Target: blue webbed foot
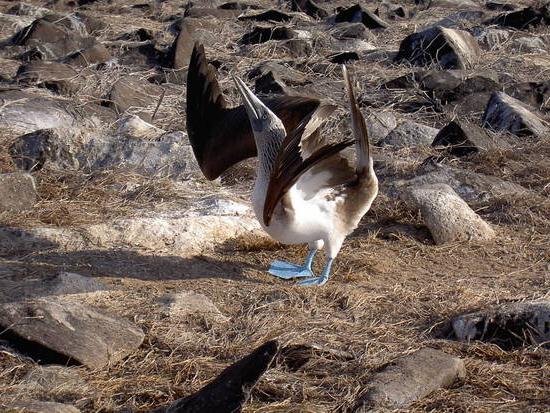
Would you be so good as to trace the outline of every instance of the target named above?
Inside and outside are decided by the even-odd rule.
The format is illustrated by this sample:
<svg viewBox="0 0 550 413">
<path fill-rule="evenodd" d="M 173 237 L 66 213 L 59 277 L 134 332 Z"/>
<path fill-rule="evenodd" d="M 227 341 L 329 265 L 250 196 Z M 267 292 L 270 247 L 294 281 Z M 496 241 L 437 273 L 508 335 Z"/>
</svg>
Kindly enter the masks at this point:
<svg viewBox="0 0 550 413">
<path fill-rule="evenodd" d="M 293 264 L 285 261 L 275 260 L 271 265 L 268 272 L 273 275 L 283 279 L 289 279 L 303 277 L 310 277 L 314 275 L 311 270 L 305 266 Z"/>
<path fill-rule="evenodd" d="M 297 283 L 297 285 L 304 286 L 321 286 L 325 284 L 328 280 L 328 277 L 324 277 L 320 276 L 322 277 L 317 277 L 309 278 L 302 280 Z"/>
<path fill-rule="evenodd" d="M 304 286 L 321 286 L 325 284 L 328 280 L 330 275 L 331 268 L 333 260 L 332 258 L 329 258 L 322 273 L 319 277 L 308 278 L 297 283 L 297 285 Z"/>
</svg>

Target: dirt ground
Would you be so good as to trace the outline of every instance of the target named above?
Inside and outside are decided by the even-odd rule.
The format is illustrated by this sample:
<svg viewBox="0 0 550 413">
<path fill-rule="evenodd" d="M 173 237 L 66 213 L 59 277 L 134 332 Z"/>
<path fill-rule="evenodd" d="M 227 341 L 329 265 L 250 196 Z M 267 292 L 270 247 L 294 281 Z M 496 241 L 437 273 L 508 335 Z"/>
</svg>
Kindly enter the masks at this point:
<svg viewBox="0 0 550 413">
<path fill-rule="evenodd" d="M 373 373 L 395 359 L 425 347 L 435 347 L 465 360 L 466 377 L 449 389 L 437 391 L 400 412 L 547 412 L 550 408 L 550 352 L 542 346 L 527 346 L 507 351 L 486 342 L 459 343 L 441 336 L 450 317 L 509 301 L 550 298 L 550 140 L 544 139 L 512 149 L 442 161 L 450 165 L 499 177 L 530 189 L 530 194 L 469 204 L 497 231 L 494 242 L 434 245 L 420 214 L 384 193 L 392 177 L 382 179 L 381 193 L 359 227 L 346 241 L 333 267 L 332 277 L 323 288 L 303 288 L 275 279 L 265 272 L 273 258 L 301 262 L 306 254 L 305 246 L 283 246 L 262 238 L 246 237 L 214 246 L 201 255 L 191 256 L 125 249 L 66 250 L 59 248 L 0 254 L 0 276 L 18 279 L 47 277 L 65 270 L 95 278 L 111 288 L 107 291 L 77 295 L 70 298 L 133 321 L 143 329 L 146 339 L 137 352 L 119 363 L 96 371 L 73 366 L 88 384 L 85 388 L 55 389 L 39 396 L 44 400 L 72 403 L 84 412 L 147 411 L 197 391 L 229 365 L 269 339 L 277 339 L 282 344 L 317 344 L 327 349 L 296 370 L 281 365 L 269 370 L 259 381 L 243 411 L 248 413 L 287 412 L 346 412 L 355 404 Z M 45 170 L 35 173 L 40 199 L 31 212 L 0 214 L 0 226 L 24 228 L 43 226 L 70 228 L 136 214 L 143 210 L 185 208 L 198 194 L 215 193 L 220 185 L 198 180 L 184 190 L 167 180 L 110 171 L 88 174 Z M 230 321 L 222 324 L 203 317 L 167 317 L 156 301 L 162 294 L 189 290 L 207 295 Z M 207 46 L 207 55 L 227 59 L 239 75 L 266 56 L 269 45 L 259 46 L 252 51 L 240 52 L 234 43 L 247 26 L 224 22 L 220 29 L 230 32 L 227 40 Z M 19 383 L 36 363 L 5 346 L 0 346 L 0 390 L 3 402 L 10 403 L 26 393 Z M 549 76 L 532 54 L 505 55 L 490 52 L 479 69 L 494 67 L 513 73 L 518 80 L 544 80 Z M 359 81 L 359 91 L 375 96 L 381 83 L 413 69 L 401 66 L 350 64 Z M 393 49 L 414 25 L 450 14 L 450 10 L 422 11 L 416 20 L 397 23 L 388 38 L 377 37 L 373 43 Z M 390 157 L 408 162 L 410 169 L 399 174 L 412 177 L 415 169 L 427 156 L 437 154 L 431 149 L 414 151 L 374 148 L 375 158 Z M 85 11 L 110 22 L 113 33 L 127 30 L 119 2 L 98 2 L 98 6 Z M 344 103 L 337 65 L 331 65 L 325 74 L 310 73 L 319 88 L 328 83 L 338 89 L 335 100 Z M 232 171 L 237 178 L 225 187 L 237 198 L 247 200 L 250 188 L 247 172 Z M 440 127 L 446 115 L 435 113 L 403 114 L 407 118 Z M 7 154 L 8 139 L 0 140 L 0 173 L 15 170 Z M 131 24 L 162 31 L 166 24 L 142 15 Z M 182 106 L 161 127 L 184 128 Z M 330 133 L 347 127 L 346 113 L 341 109 Z M 230 90 L 229 72 L 220 71 L 221 85 Z M 135 191 L 120 193 L 114 184 L 131 184 Z M 319 253 L 314 266 L 319 272 L 325 258 Z M 14 3 L 0 1 L 0 12 Z"/>
</svg>

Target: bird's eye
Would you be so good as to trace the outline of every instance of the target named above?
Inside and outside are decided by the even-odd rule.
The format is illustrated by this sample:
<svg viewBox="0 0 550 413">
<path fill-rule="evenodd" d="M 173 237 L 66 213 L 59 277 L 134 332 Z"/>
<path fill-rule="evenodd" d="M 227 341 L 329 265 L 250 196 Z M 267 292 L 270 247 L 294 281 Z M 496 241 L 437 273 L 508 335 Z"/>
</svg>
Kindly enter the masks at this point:
<svg viewBox="0 0 550 413">
<path fill-rule="evenodd" d="M 262 116 L 263 121 L 264 120 L 267 120 L 268 118 L 267 113 L 264 112 Z"/>
</svg>

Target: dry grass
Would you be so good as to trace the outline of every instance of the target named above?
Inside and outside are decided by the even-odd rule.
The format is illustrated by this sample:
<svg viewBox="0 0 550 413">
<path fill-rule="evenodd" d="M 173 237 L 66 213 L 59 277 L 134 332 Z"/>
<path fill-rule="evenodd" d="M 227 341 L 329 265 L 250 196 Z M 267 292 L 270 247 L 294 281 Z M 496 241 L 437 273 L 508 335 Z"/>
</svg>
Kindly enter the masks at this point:
<svg viewBox="0 0 550 413">
<path fill-rule="evenodd" d="M 360 228 L 345 242 L 328 285 L 318 289 L 299 288 L 272 278 L 264 271 L 275 257 L 300 262 L 306 253 L 304 247 L 285 247 L 262 238 L 246 237 L 218 246 L 214 252 L 189 258 L 132 250 L 38 251 L 0 258 L 0 276 L 18 279 L 43 277 L 68 270 L 101 280 L 112 289 L 70 298 L 134 321 L 146 332 L 146 340 L 136 353 L 116 365 L 94 371 L 81 367 L 74 368 L 86 382 L 86 388 L 54 389 L 36 393 L 19 384 L 36 363 L 4 347 L 0 347 L 0 385 L 3 403 L 24 397 L 72 403 L 85 412 L 145 411 L 199 390 L 229 364 L 267 340 L 276 338 L 283 344 L 318 344 L 331 351 L 317 353 L 297 371 L 280 364 L 263 375 L 244 412 L 344 412 L 350 409 L 374 372 L 389 362 L 424 346 L 438 348 L 465 359 L 467 376 L 451 388 L 435 392 L 402 412 L 547 412 L 550 392 L 550 357 L 547 349 L 534 346 L 508 351 L 483 343 L 464 344 L 438 338 L 438 330 L 449 317 L 505 301 L 547 297 L 550 289 L 549 143 L 547 138 L 511 149 L 478 154 L 462 159 L 445 159 L 453 165 L 512 181 L 533 191 L 529 196 L 502 198 L 471 206 L 496 227 L 498 238 L 489 244 L 462 243 L 434 246 L 422 224 L 422 216 L 381 192 Z M 40 199 L 33 209 L 24 213 L 0 213 L 0 225 L 26 228 L 39 226 L 76 227 L 152 211 L 184 210 L 200 196 L 226 191 L 239 198 L 248 198 L 253 161 L 234 169 L 222 179 L 226 186 L 198 181 L 179 182 L 141 176 L 126 170 L 109 170 L 91 174 L 47 169 L 35 174 Z M 212 19 L 197 31 L 205 40 L 207 54 L 223 63 L 218 76 L 230 102 L 238 102 L 230 74 L 243 76 L 261 61 L 292 58 L 274 42 L 243 48 L 236 42 L 251 25 Z M 159 34 L 159 47 L 168 47 L 174 36 L 166 31 L 166 17 L 182 12 L 182 3 L 167 1 L 148 15 L 115 2 L 99 2 L 87 11 L 111 25 L 99 38 L 109 41 L 130 30 L 142 27 Z M 288 25 L 312 29 L 315 53 L 294 63 L 320 91 L 342 105 L 346 105 L 338 66 L 326 62 L 330 42 L 322 27 L 297 19 Z M 386 81 L 417 69 L 403 65 L 358 62 L 351 64 L 363 101 L 382 110 L 397 109 L 412 98 L 402 91 L 388 92 L 379 87 Z M 207 295 L 231 321 L 222 325 L 200 316 L 168 317 L 156 300 L 162 294 L 191 290 Z M 512 52 L 506 44 L 502 50 L 486 51 L 479 68 L 512 73 L 520 81 L 547 79 L 547 73 L 533 56 Z M 401 39 L 423 25 L 449 15 L 447 8 L 419 10 L 414 20 L 399 22 L 372 41 L 379 47 L 396 51 Z M 397 162 L 386 170 L 400 177 L 412 177 L 425 157 L 437 154 L 432 149 L 402 150 L 375 148 L 376 156 Z M 112 65 L 98 74 L 97 83 L 87 84 L 77 103 L 82 104 L 100 99 L 118 78 L 132 73 L 149 79 L 154 73 Z M 182 129 L 185 119 L 181 104 L 186 88 L 178 86 L 165 96 L 154 125 L 168 129 Z M 429 125 L 440 125 L 447 115 L 427 110 L 399 114 Z M 346 112 L 342 109 L 325 131 L 333 137 L 348 129 Z M 7 151 L 11 141 L 1 137 L 0 142 L 0 173 L 15 170 Z M 0 0 L 0 12 L 13 4 Z M 320 256 L 314 269 L 321 270 L 322 260 Z"/>
</svg>

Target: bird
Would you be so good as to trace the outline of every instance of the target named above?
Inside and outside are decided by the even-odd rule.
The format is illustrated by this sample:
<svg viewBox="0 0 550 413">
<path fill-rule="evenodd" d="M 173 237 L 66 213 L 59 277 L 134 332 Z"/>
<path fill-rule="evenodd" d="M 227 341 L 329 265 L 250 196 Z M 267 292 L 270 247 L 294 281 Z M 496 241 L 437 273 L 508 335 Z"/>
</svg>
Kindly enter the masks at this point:
<svg viewBox="0 0 550 413">
<path fill-rule="evenodd" d="M 282 279 L 303 278 L 298 285 L 324 285 L 329 279 L 333 262 L 340 250 L 345 239 L 358 225 L 363 216 L 367 213 L 378 193 L 378 180 L 374 170 L 365 120 L 355 98 L 351 81 L 346 67 L 342 66 L 343 76 L 350 102 L 352 138 L 347 138 L 332 144 L 316 133 L 304 139 L 304 132 L 311 121 L 312 113 L 306 115 L 294 129 L 287 132 L 284 122 L 237 77 L 233 78 L 241 97 L 250 123 L 258 154 L 255 182 L 251 197 L 254 212 L 263 229 L 274 239 L 284 244 L 308 243 L 309 250 L 303 265 L 277 260 L 272 263 L 268 272 Z M 313 275 L 312 266 L 316 251 L 326 247 L 326 262 L 320 276 Z M 352 167 L 341 151 L 355 143 L 356 165 Z"/>
<path fill-rule="evenodd" d="M 255 140 L 243 105 L 231 108 L 228 105 L 222 93 L 216 78 L 215 68 L 208 63 L 203 45 L 195 41 L 188 68 L 186 100 L 186 125 L 190 144 L 202 173 L 207 179 L 212 180 L 217 178 L 230 167 L 257 154 Z M 315 97 L 282 95 L 263 98 L 263 103 L 273 111 L 283 123 L 287 130 L 294 130 L 303 118 L 308 116 L 309 122 L 306 126 L 303 134 L 304 138 L 316 132 L 322 122 L 335 110 L 336 106 L 327 101 Z"/>
</svg>

